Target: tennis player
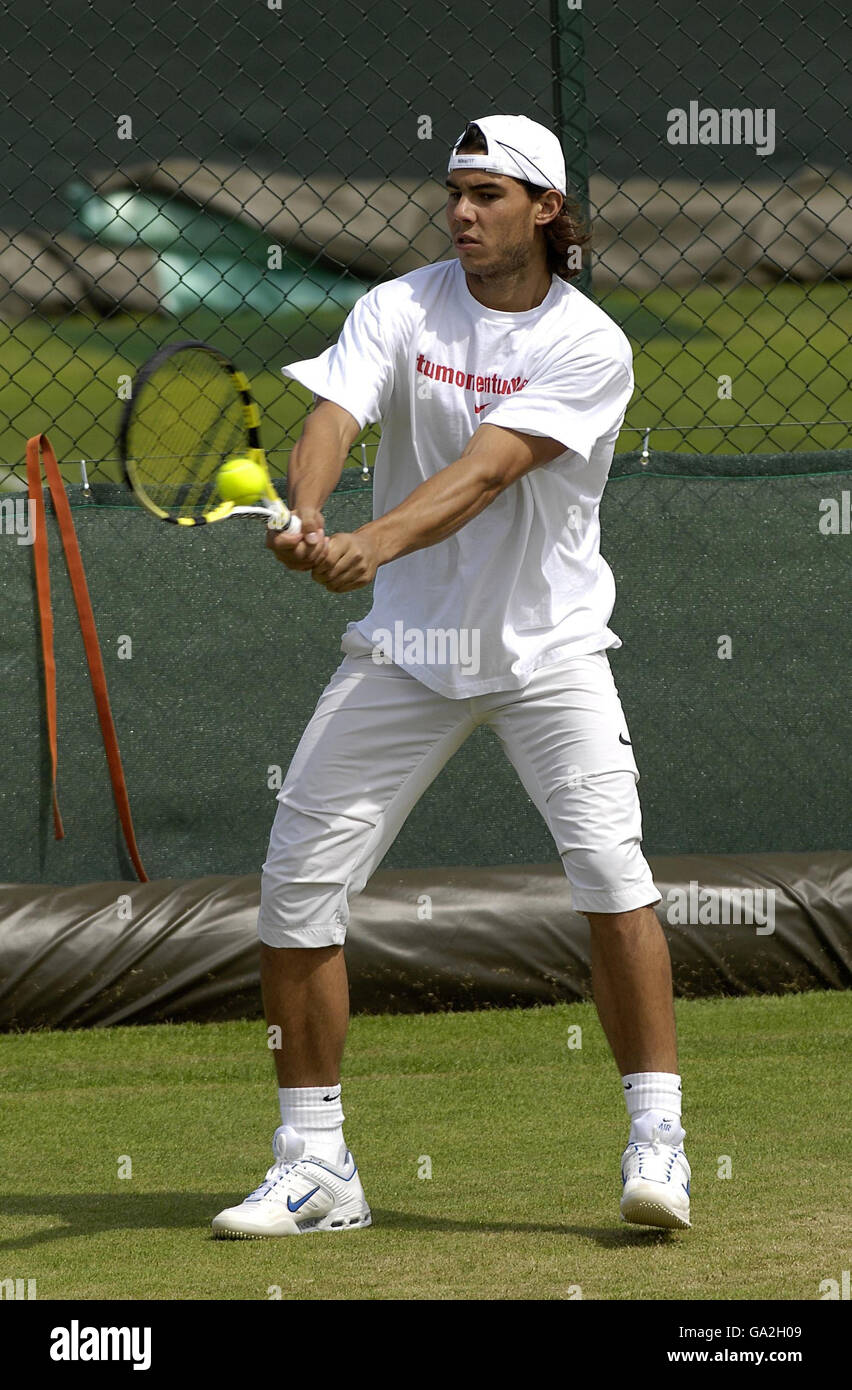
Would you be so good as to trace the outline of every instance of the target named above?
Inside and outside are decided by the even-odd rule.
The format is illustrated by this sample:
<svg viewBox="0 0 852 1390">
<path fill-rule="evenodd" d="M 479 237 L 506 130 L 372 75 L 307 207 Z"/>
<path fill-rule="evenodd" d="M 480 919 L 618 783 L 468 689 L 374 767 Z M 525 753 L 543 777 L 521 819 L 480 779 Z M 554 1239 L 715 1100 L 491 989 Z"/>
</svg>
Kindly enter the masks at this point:
<svg viewBox="0 0 852 1390">
<path fill-rule="evenodd" d="M 568 199 L 561 144 L 548 129 L 522 116 L 489 116 L 467 125 L 449 159 L 447 220 L 457 256 L 380 284 L 358 300 L 333 348 L 283 369 L 316 395 L 289 467 L 290 504 L 302 517 L 303 537 L 267 536 L 277 560 L 339 594 L 374 583 L 372 609 L 342 636 L 343 661 L 320 698 L 284 779 L 263 872 L 259 927 L 265 1019 L 281 1032 L 276 1060 L 281 1120 L 273 1141 L 274 1163 L 256 1192 L 212 1221 L 220 1236 L 255 1238 L 370 1226 L 370 1210 L 343 1129 L 340 1078 L 349 1002 L 343 951 L 351 897 L 361 891 L 426 788 L 478 724 L 490 724 L 556 841 L 577 910 L 590 920 L 593 998 L 622 1079 L 631 1132 L 622 1160 L 621 1217 L 648 1226 L 688 1228 L 690 1168 L 684 1153 L 670 958 L 653 906 L 661 900 L 642 852 L 637 764 L 606 651 L 622 644 L 608 625 L 615 599 L 613 576 L 599 552 L 599 506 L 633 384 L 631 348 L 615 323 L 573 285 L 584 237 Z M 374 519 L 351 534 L 325 534 L 322 509 L 362 428 L 374 421 L 383 427 L 374 473 Z"/>
</svg>

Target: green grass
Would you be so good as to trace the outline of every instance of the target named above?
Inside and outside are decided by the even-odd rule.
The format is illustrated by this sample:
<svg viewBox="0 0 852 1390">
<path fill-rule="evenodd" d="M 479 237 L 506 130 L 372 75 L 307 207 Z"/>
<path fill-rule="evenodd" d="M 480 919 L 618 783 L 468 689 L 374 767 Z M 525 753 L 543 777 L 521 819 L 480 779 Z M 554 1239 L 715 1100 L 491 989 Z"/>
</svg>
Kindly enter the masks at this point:
<svg viewBox="0 0 852 1390">
<path fill-rule="evenodd" d="M 652 426 L 651 448 L 692 452 L 776 452 L 849 447 L 849 433 L 844 423 L 852 420 L 852 300 L 847 285 L 828 283 L 814 286 L 747 287 L 724 294 L 710 287 L 683 295 L 660 289 L 641 298 L 619 291 L 604 297 L 601 305 L 624 327 L 634 347 L 637 385 L 618 448 L 634 451 Z M 331 304 L 309 321 L 240 316 L 225 322 L 201 311 L 182 323 L 160 317 L 91 319 L 78 314 L 50 320 L 36 315 L 16 325 L 0 325 L 0 483 L 7 467 L 21 472 L 26 437 L 47 431 L 70 480 L 79 481 L 79 458 L 85 458 L 94 477 L 116 477 L 114 440 L 120 407 L 118 377 L 133 373 L 161 342 L 191 336 L 207 338 L 233 354 L 251 377 L 263 412 L 265 441 L 279 472 L 283 470 L 309 396 L 299 386 L 283 386 L 280 364 L 319 353 L 336 338 L 346 312 Z M 717 399 L 719 375 L 732 377 L 732 400 Z M 372 429 L 365 437 L 371 450 L 378 433 Z"/>
<path fill-rule="evenodd" d="M 227 323 L 202 311 L 183 321 L 149 316 L 143 319 L 117 318 L 95 321 L 76 314 L 51 320 L 36 316 L 13 326 L 0 324 L 0 358 L 4 370 L 0 378 L 0 484 L 4 468 L 17 464 L 16 472 L 22 477 L 26 438 L 40 432 L 47 432 L 68 481 L 80 482 L 79 459 L 85 458 L 90 478 L 115 480 L 120 477 L 115 443 L 122 402 L 118 394 L 121 378 L 130 378 L 162 343 L 193 337 L 212 342 L 233 356 L 249 376 L 263 415 L 263 440 L 277 473 L 286 471 L 286 459 L 312 395 L 280 375 L 281 364 L 321 353 L 337 335 L 346 313 L 331 306 L 297 328 L 249 316 Z"/>
<path fill-rule="evenodd" d="M 709 287 L 683 295 L 661 289 L 641 299 L 617 291 L 601 300 L 602 307 L 623 326 L 634 349 L 636 389 L 619 442 L 619 450 L 636 450 L 645 429 L 652 426 L 651 448 L 701 453 L 778 452 L 849 448 L 852 413 L 852 298 L 847 284 L 784 285 L 768 290 L 750 286 L 726 293 Z M 718 400 L 719 376 L 731 376 L 731 400 Z"/>
<path fill-rule="evenodd" d="M 848 1268 L 848 1171 L 841 1078 L 848 1063 L 849 996 L 837 992 L 677 1003 L 677 1016 L 685 1086 L 687 1146 L 693 1170 L 693 1230 L 681 1233 L 656 1232 L 620 1224 L 618 1160 L 627 1134 L 619 1079 L 591 1005 L 455 1014 L 354 1018 L 344 1073 L 345 1134 L 359 1162 L 376 1224 L 368 1231 L 276 1241 L 217 1242 L 209 1234 L 210 1217 L 255 1186 L 269 1161 L 268 1141 L 279 1117 L 263 1023 L 144 1027 L 0 1037 L 4 1189 L 0 1277 L 36 1278 L 39 1299 L 266 1299 L 278 1287 L 283 1299 L 565 1299 L 578 1284 L 585 1299 L 819 1299 L 819 1282 Z M 582 1025 L 583 1049 L 567 1048 L 569 1024 Z M 417 1178 L 422 1155 L 432 1159 L 432 1180 Z M 117 1178 L 122 1154 L 132 1158 L 132 1178 Z M 730 1180 L 716 1176 L 724 1154 L 733 1162 Z"/>
</svg>

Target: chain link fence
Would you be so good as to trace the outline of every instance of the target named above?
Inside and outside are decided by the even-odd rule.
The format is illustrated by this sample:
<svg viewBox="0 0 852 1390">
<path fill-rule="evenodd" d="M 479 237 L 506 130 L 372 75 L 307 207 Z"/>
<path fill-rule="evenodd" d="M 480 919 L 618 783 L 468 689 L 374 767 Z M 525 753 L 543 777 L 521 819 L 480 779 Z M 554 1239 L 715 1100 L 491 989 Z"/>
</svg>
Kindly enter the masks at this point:
<svg viewBox="0 0 852 1390">
<path fill-rule="evenodd" d="M 408 7 L 380 0 L 365 12 L 348 0 L 186 0 L 145 13 L 121 0 L 74 0 L 39 8 L 17 1 L 1 6 L 5 157 L 0 207 L 0 487 L 23 487 L 23 444 L 28 435 L 48 431 L 69 481 L 116 478 L 114 430 L 134 370 L 163 342 L 186 336 L 206 338 L 232 354 L 253 380 L 275 473 L 283 473 L 307 400 L 300 386 L 282 384 L 280 365 L 328 347 L 356 299 L 375 283 L 453 254 L 444 219 L 447 152 L 468 120 L 497 111 L 523 113 L 558 130 L 573 190 L 592 221 L 593 238 L 582 286 L 622 325 L 634 347 L 637 386 L 619 446 L 624 451 L 751 454 L 844 450 L 850 421 L 852 226 L 848 93 L 850 20 L 840 4 L 765 4 L 572 0 Z M 369 430 L 352 457 L 367 473 L 377 437 Z"/>
</svg>

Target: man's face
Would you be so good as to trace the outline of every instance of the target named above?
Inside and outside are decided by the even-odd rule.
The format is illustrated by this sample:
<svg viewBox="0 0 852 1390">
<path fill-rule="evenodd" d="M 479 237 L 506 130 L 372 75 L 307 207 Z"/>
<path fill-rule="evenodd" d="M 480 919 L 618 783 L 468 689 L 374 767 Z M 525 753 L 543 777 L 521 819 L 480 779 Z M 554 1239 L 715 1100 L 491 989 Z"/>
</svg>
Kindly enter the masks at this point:
<svg viewBox="0 0 852 1390">
<path fill-rule="evenodd" d="M 536 253 L 536 227 L 548 221 L 561 205 L 561 195 L 555 191 L 542 191 L 534 202 L 517 180 L 483 170 L 454 170 L 447 178 L 448 197 L 447 222 L 456 251 L 466 273 L 487 278 L 497 277 L 526 268 Z"/>
</svg>

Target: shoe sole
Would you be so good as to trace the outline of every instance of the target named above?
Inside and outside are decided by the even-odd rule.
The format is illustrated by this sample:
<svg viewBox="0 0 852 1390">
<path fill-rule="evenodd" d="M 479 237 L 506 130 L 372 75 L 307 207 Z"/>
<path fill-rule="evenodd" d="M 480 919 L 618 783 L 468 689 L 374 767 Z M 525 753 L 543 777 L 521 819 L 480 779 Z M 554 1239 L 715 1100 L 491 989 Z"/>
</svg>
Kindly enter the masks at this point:
<svg viewBox="0 0 852 1390">
<path fill-rule="evenodd" d="M 661 1202 L 647 1199 L 634 1198 L 621 1208 L 621 1217 L 623 1221 L 634 1224 L 640 1224 L 663 1229 L 691 1229 L 691 1221 L 686 1217 L 678 1214 Z"/>
<path fill-rule="evenodd" d="M 365 1214 L 349 1219 L 339 1219 L 327 1225 L 317 1222 L 300 1226 L 295 1230 L 256 1232 L 243 1231 L 223 1226 L 213 1226 L 213 1237 L 220 1239 L 249 1240 L 275 1239 L 296 1235 L 328 1232 L 337 1233 L 367 1228 L 373 1224 L 370 1211 Z"/>
</svg>

